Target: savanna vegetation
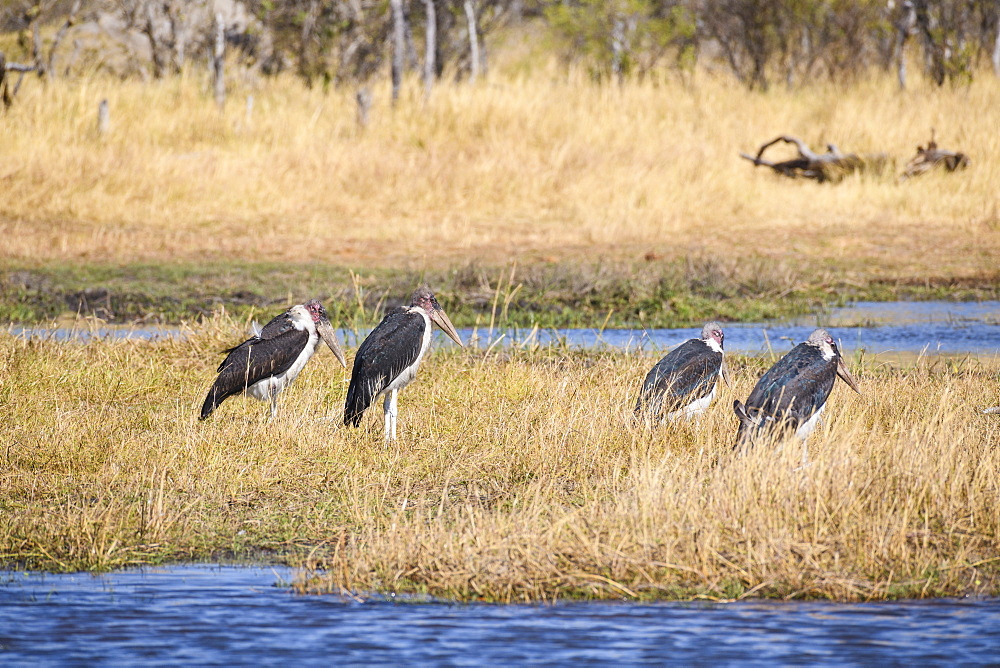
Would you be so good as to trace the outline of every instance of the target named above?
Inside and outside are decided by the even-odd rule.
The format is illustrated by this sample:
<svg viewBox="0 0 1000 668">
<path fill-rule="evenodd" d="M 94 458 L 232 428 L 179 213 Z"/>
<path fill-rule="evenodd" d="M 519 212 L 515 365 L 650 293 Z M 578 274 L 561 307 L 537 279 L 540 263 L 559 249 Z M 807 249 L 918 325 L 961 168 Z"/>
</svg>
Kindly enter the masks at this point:
<svg viewBox="0 0 1000 668">
<path fill-rule="evenodd" d="M 385 446 L 377 414 L 358 432 L 340 426 L 347 377 L 321 352 L 286 394 L 274 423 L 260 404 L 232 398 L 206 423 L 195 420 L 222 350 L 243 339 L 250 317 L 265 318 L 309 297 L 322 297 L 336 324 L 361 331 L 427 281 L 458 325 L 672 325 L 778 317 L 855 299 L 1000 297 L 1000 82 L 990 69 L 992 18 L 975 2 L 946 15 L 937 4 L 916 2 L 913 31 L 878 3 L 687 3 L 415 3 L 247 3 L 256 33 L 226 31 L 225 102 L 220 109 L 205 62 L 212 28 L 183 34 L 178 3 L 116 3 L 118 47 L 73 47 L 72 30 L 93 20 L 90 2 L 4 3 L 0 52 L 43 73 L 27 73 L 0 119 L 0 321 L 34 323 L 88 316 L 107 321 L 184 323 L 176 340 L 62 342 L 0 337 L 0 564 L 29 568 L 98 570 L 183 559 L 247 558 L 284 561 L 303 567 L 302 592 L 400 591 L 466 599 L 827 597 L 845 599 L 999 592 L 998 420 L 977 410 L 996 403 L 997 359 L 850 360 L 864 396 L 834 388 L 824 425 L 809 440 L 810 464 L 802 468 L 798 445 L 734 454 L 733 397 L 744 398 L 771 359 L 735 358 L 735 383 L 700 422 L 652 428 L 632 420 L 631 406 L 642 377 L 661 351 L 582 351 L 553 346 L 436 351 L 400 400 L 400 441 Z M 887 168 L 824 184 L 779 178 L 738 158 L 786 132 L 817 148 L 832 142 L 849 152 L 888 154 Z M 933 128 L 939 142 L 971 156 L 969 169 L 898 181 L 902 165 Z M 418 55 L 391 72 L 395 53 L 425 54 L 420 19 L 429 8 L 442 9 L 433 69 Z M 391 16 L 395 6 L 408 18 L 400 49 Z M 271 36 L 268 53 L 255 48 L 251 34 Z M 482 38 L 471 58 L 470 20 Z M 337 15 L 359 7 L 370 22 Z M 912 65 L 901 89 L 900 65 Z"/>
<path fill-rule="evenodd" d="M 0 337 L 0 372 L 5 434 L 0 489 L 0 557 L 8 564 L 57 570 L 102 569 L 172 560 L 234 558 L 277 559 L 303 567 L 302 591 L 407 592 L 496 601 L 541 600 L 570 597 L 665 598 L 769 596 L 856 599 L 1000 592 L 998 491 L 1000 419 L 978 412 L 985 390 L 1000 370 L 996 360 L 925 358 L 900 368 L 869 358 L 849 362 L 865 396 L 835 387 L 825 423 L 808 441 L 810 464 L 802 468 L 798 443 L 737 456 L 731 399 L 745 396 L 771 359 L 735 358 L 734 381 L 700 422 L 654 427 L 632 420 L 633 399 L 654 352 L 579 351 L 557 348 L 443 349 L 427 359 L 415 386 L 401 394 L 400 439 L 386 446 L 376 408 L 358 431 L 340 424 L 347 376 L 324 350 L 283 397 L 279 417 L 268 423 L 262 403 L 231 398 L 205 423 L 195 418 L 222 348 L 238 338 L 246 323 L 219 318 L 188 332 L 188 338 L 153 342 L 96 340 L 81 345 Z"/>
<path fill-rule="evenodd" d="M 271 36 L 273 69 L 237 38 L 235 17 L 228 25 L 229 57 L 224 110 L 214 103 L 212 76 L 194 59 L 211 50 L 211 20 L 196 2 L 171 24 L 161 11 L 178 3 L 79 4 L 72 26 L 66 20 L 75 3 L 7 4 L 1 47 L 11 60 L 46 63 L 42 79 L 30 72 L 0 121 L 0 258 L 0 318 L 33 323 L 81 313 L 119 322 L 192 320 L 226 306 L 238 316 L 318 295 L 350 323 L 405 297 L 416 282 L 427 281 L 449 302 L 459 324 L 474 325 L 498 290 L 511 294 L 509 316 L 520 325 L 678 325 L 711 319 L 754 320 L 810 310 L 847 299 L 997 297 L 1000 226 L 996 197 L 1000 84 L 989 69 L 989 16 L 927 14 L 941 39 L 962 39 L 973 75 L 940 87 L 929 71 L 928 37 L 915 38 L 898 54 L 913 65 L 906 91 L 877 57 L 879 9 L 862 3 L 831 3 L 824 12 L 759 14 L 812 35 L 831 12 L 867 11 L 852 76 L 820 77 L 815 69 L 846 49 L 830 35 L 823 41 L 796 39 L 793 51 L 812 43 L 813 74 L 749 92 L 716 52 L 723 35 L 736 40 L 737 23 L 699 35 L 696 64 L 680 70 L 663 60 L 619 80 L 595 76 L 595 52 L 565 38 L 577 19 L 557 15 L 573 5 L 499 13 L 481 39 L 491 64 L 474 83 L 467 77 L 462 24 L 451 9 L 430 90 L 419 67 L 405 68 L 395 85 L 390 74 L 391 42 L 377 41 L 380 66 L 366 76 L 331 70 L 355 33 L 323 29 L 336 16 L 319 12 L 314 32 L 295 22 L 294 3 L 258 8 L 240 20 Z M 737 157 L 783 132 L 795 134 L 816 148 L 835 142 L 844 152 L 887 154 L 884 172 L 854 175 L 835 186 L 783 182 Z M 972 157 L 969 170 L 897 182 L 903 164 L 934 128 L 938 141 Z M 129 50 L 118 40 L 87 57 L 70 49 L 99 10 L 110 12 L 98 32 L 147 46 Z M 420 3 L 405 3 L 413 54 L 421 54 Z M 143 26 L 191 32 L 151 41 Z M 697 9 L 717 17 L 697 3 L 677 3 L 676 23 Z M 358 86 L 369 93 L 365 124 L 359 123 Z M 770 80 L 781 74 L 787 55 L 765 64 Z M 108 101 L 107 128 L 98 131 L 99 101 Z M 665 53 L 680 56 L 682 45 L 668 40 Z M 150 47 L 166 49 L 156 69 Z M 370 21 L 389 16 L 365 9 Z"/>
</svg>

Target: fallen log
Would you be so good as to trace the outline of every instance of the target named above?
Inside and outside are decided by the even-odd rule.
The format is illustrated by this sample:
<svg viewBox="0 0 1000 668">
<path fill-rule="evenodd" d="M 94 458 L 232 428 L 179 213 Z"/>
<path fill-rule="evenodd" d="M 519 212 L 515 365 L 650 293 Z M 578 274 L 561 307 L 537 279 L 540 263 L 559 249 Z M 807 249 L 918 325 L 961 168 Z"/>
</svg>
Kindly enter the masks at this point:
<svg viewBox="0 0 1000 668">
<path fill-rule="evenodd" d="M 762 145 L 755 156 L 744 153 L 739 155 L 757 166 L 769 167 L 777 173 L 792 178 L 807 178 L 823 182 L 838 182 L 851 173 L 862 171 L 882 171 L 889 159 L 883 154 L 875 154 L 863 157 L 852 153 L 843 154 L 835 144 L 828 144 L 826 152 L 821 154 L 813 152 L 802 140 L 792 136 L 782 135 Z M 766 150 L 779 142 L 793 144 L 799 153 L 798 158 L 777 162 L 767 161 L 763 156 Z"/>
<path fill-rule="evenodd" d="M 939 149 L 934 137 L 934 132 L 932 128 L 931 138 L 926 147 L 918 146 L 916 156 L 908 162 L 899 179 L 901 181 L 923 174 L 936 167 L 944 167 L 945 171 L 952 172 L 967 168 L 970 162 L 968 156 L 963 153 Z"/>
</svg>

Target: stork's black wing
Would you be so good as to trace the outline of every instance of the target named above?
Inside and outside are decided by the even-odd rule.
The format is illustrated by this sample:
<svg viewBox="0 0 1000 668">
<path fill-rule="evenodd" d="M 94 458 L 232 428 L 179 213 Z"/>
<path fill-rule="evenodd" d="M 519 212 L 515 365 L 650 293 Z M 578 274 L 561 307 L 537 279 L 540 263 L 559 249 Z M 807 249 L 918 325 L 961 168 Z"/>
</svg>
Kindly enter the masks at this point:
<svg viewBox="0 0 1000 668">
<path fill-rule="evenodd" d="M 659 413 L 667 413 L 678 409 L 711 393 L 720 372 L 723 357 L 722 353 L 714 351 L 701 339 L 690 339 L 679 346 L 659 361 L 646 376 L 635 410 L 639 413 L 645 406 Z"/>
<path fill-rule="evenodd" d="M 201 411 L 201 419 L 207 418 L 215 408 L 230 396 L 244 392 L 246 388 L 265 378 L 282 373 L 290 367 L 309 341 L 309 331 L 292 328 L 282 328 L 281 333 L 275 334 L 277 328 L 273 328 L 268 332 L 269 338 L 254 337 L 227 351 L 229 353 L 219 367 L 219 375 L 209 391 Z M 279 319 L 277 318 L 266 325 L 262 333 Z"/>
<path fill-rule="evenodd" d="M 389 312 L 364 341 L 359 348 L 354 359 L 351 378 L 345 405 L 344 424 L 358 427 L 363 413 L 377 396 L 382 392 L 408 367 L 418 360 L 427 321 L 419 314 L 400 307 Z"/>
<path fill-rule="evenodd" d="M 747 412 L 799 422 L 808 419 L 826 402 L 836 379 L 837 359 L 825 360 L 819 350 L 813 346 L 803 343 L 798 345 L 764 374 L 754 387 L 746 403 Z"/>
<path fill-rule="evenodd" d="M 261 328 L 260 332 L 257 334 L 257 338 L 268 340 L 295 329 L 293 322 L 287 311 L 274 318 Z"/>
</svg>

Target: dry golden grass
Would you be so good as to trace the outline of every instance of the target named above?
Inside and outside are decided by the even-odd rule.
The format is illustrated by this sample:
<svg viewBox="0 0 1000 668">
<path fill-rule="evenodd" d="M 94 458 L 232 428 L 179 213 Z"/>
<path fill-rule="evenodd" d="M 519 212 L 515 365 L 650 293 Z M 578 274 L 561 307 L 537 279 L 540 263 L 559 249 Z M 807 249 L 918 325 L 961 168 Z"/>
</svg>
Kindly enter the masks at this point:
<svg viewBox="0 0 1000 668">
<path fill-rule="evenodd" d="M 43 84 L 29 79 L 0 126 L 0 257 L 20 263 L 267 259 L 319 260 L 356 266 L 429 265 L 437 258 L 506 261 L 515 254 L 524 261 L 601 256 L 638 258 L 647 252 L 670 258 L 692 253 L 734 258 L 760 255 L 801 266 L 835 268 L 846 280 L 947 278 L 996 280 L 1000 233 L 996 185 L 1000 180 L 1000 81 L 983 73 L 969 88 L 934 88 L 917 80 L 912 91 L 899 93 L 891 79 L 878 77 L 848 87 L 824 86 L 752 95 L 727 80 L 701 72 L 688 83 L 638 83 L 601 87 L 544 61 L 529 71 L 497 71 L 481 86 L 441 84 L 425 106 L 416 81 L 410 81 L 396 110 L 389 108 L 387 87 L 377 87 L 371 123 L 363 133 L 356 126 L 353 90 L 308 90 L 293 78 L 235 81 L 225 114 L 217 112 L 200 72 L 158 82 L 119 81 L 96 77 Z M 853 178 L 836 186 L 782 180 L 737 158 L 779 133 L 798 134 L 818 149 L 831 140 L 847 151 L 885 151 L 904 163 L 934 127 L 941 145 L 970 153 L 973 167 L 960 175 L 932 175 L 899 185 L 889 178 Z M 112 130 L 104 139 L 96 134 L 96 106 L 103 97 L 110 101 Z M 246 94 L 255 96 L 252 116 L 245 111 Z"/>
<path fill-rule="evenodd" d="M 0 518 L 0 562 L 52 569 L 104 569 L 145 562 L 267 551 L 315 571 L 299 585 L 306 591 L 409 591 L 469 599 L 539 600 L 570 596 L 671 598 L 765 596 L 853 599 L 1000 592 L 1000 516 L 998 502 L 1000 419 L 977 411 L 994 403 L 999 361 L 925 359 L 906 368 L 851 362 L 865 396 L 834 388 L 825 423 L 809 441 L 810 465 L 801 469 L 797 446 L 733 456 L 732 397 L 745 398 L 767 360 L 734 359 L 735 389 L 723 393 L 701 422 L 653 429 L 630 422 L 634 392 L 657 355 L 547 349 L 437 352 L 427 359 L 415 385 L 401 394 L 401 439 L 391 447 L 382 443 L 380 410 L 376 407 L 360 431 L 340 426 L 346 376 L 323 350 L 286 394 L 278 420 L 268 423 L 264 405 L 242 398 L 229 399 L 207 423 L 196 422 L 197 409 L 213 377 L 219 349 L 239 338 L 244 325 L 219 318 L 191 332 L 188 341 L 59 343 L 29 342 L 0 334 Z"/>
</svg>

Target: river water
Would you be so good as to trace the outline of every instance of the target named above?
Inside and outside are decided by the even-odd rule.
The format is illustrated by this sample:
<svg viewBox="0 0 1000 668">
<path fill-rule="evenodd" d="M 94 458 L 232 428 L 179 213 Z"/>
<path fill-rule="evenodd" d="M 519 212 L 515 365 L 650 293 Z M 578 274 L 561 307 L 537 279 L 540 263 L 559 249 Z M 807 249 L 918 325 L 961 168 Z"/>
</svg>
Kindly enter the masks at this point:
<svg viewBox="0 0 1000 668">
<path fill-rule="evenodd" d="M 907 354 L 1000 355 L 1000 301 L 983 302 L 863 302 L 789 320 L 761 323 L 730 323 L 724 325 L 726 351 L 747 354 L 782 353 L 804 340 L 815 327 L 826 327 L 839 342 L 845 353 L 861 350 L 874 355 Z M 458 330 L 463 340 L 481 347 L 498 346 L 565 345 L 570 347 L 665 350 L 699 334 L 701 328 L 657 329 L 595 329 L 591 328 L 496 330 L 466 328 Z M 167 328 L 93 327 L 63 328 L 10 327 L 10 333 L 19 336 L 85 341 L 97 337 L 150 339 L 160 337 L 183 336 L 179 329 Z M 340 337 L 347 345 L 356 346 L 367 332 L 340 331 Z M 437 332 L 437 345 L 451 345 L 441 332 Z"/>
<path fill-rule="evenodd" d="M 983 664 L 1000 662 L 1000 599 L 963 599 L 845 604 L 810 602 L 673 603 L 648 604 L 591 602 L 548 605 L 465 605 L 442 602 L 399 602 L 382 598 L 359 602 L 334 596 L 300 596 L 284 585 L 295 576 L 288 568 L 183 565 L 129 570 L 103 575 L 0 572 L 0 664 L 157 664 L 242 665 L 254 663 L 358 664 L 389 663 L 448 665 L 662 663 Z"/>
</svg>

